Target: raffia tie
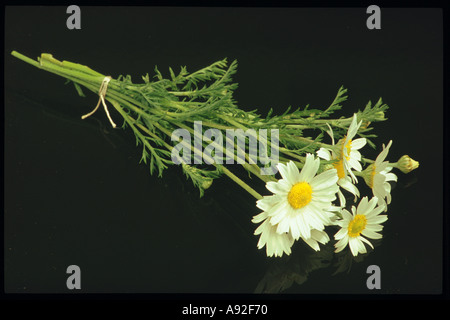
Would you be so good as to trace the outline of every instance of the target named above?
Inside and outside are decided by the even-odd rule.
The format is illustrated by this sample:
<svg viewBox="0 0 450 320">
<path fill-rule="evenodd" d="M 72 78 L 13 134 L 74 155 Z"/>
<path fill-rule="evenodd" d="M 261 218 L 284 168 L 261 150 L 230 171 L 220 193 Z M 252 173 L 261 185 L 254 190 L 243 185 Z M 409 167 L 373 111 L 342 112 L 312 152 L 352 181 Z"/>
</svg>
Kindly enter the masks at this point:
<svg viewBox="0 0 450 320">
<path fill-rule="evenodd" d="M 105 111 L 110 122 L 113 128 L 117 127 L 116 126 L 116 125 L 113 121 L 110 115 L 106 104 L 105 99 L 106 94 L 108 85 L 111 79 L 111 77 L 110 76 L 106 76 L 103 80 L 99 90 L 99 99 L 97 104 L 95 108 L 90 113 L 86 114 L 80 118 L 85 119 L 95 113 L 99 107 L 101 102 L 103 104 Z"/>
</svg>

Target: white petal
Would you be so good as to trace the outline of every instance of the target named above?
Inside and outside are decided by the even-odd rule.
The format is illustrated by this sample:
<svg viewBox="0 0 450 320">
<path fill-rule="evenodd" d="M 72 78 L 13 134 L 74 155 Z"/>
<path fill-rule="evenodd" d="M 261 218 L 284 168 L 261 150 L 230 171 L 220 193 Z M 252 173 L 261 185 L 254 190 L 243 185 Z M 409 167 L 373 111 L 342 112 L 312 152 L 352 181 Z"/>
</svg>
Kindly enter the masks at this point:
<svg viewBox="0 0 450 320">
<path fill-rule="evenodd" d="M 356 161 L 361 161 L 361 154 L 358 150 L 354 150 L 353 147 L 352 147 L 350 155 L 350 158 Z"/>
<path fill-rule="evenodd" d="M 348 236 L 348 229 L 346 228 L 342 228 L 334 235 L 334 239 L 337 240 L 339 240 L 346 236 L 347 234 Z"/>
<path fill-rule="evenodd" d="M 264 220 L 268 217 L 268 213 L 264 211 L 264 212 L 261 213 L 253 217 L 252 222 L 255 223 L 259 223 Z"/>
<path fill-rule="evenodd" d="M 357 213 L 362 214 L 364 214 L 370 211 L 367 209 L 369 208 L 369 204 L 368 197 L 366 196 L 362 198 L 361 199 L 358 205 L 357 209 Z"/>
<path fill-rule="evenodd" d="M 349 164 L 351 168 L 359 172 L 362 171 L 362 167 L 360 163 L 355 159 L 354 158 L 350 158 L 348 161 Z"/>
<path fill-rule="evenodd" d="M 314 218 L 319 220 L 320 221 L 325 225 L 329 225 L 332 223 L 330 217 L 330 216 L 323 208 L 328 208 L 330 207 L 328 206 L 321 207 L 317 205 L 319 204 L 315 202 L 310 202 L 308 206 L 306 207 L 305 208 L 305 214 L 309 217 L 314 217 Z"/>
<path fill-rule="evenodd" d="M 327 161 L 331 160 L 331 154 L 329 150 L 324 148 L 320 148 L 317 152 L 318 157 L 323 158 L 321 159 L 329 160 Z"/>
<path fill-rule="evenodd" d="M 278 223 L 276 231 L 279 234 L 285 233 L 289 232 L 290 227 L 289 220 L 291 219 L 287 218 L 284 218 L 286 219 L 283 219 Z"/>
<path fill-rule="evenodd" d="M 386 181 L 397 181 L 397 176 L 393 173 L 387 173 L 386 175 L 385 173 L 386 179 Z"/>
<path fill-rule="evenodd" d="M 349 175 L 351 178 L 353 183 L 356 184 L 358 181 L 356 177 L 353 172 L 349 169 L 350 170 L 347 170 Z"/>
<path fill-rule="evenodd" d="M 358 126 L 356 112 L 353 116 L 352 121 L 349 127 L 347 135 L 348 140 L 352 139 L 356 134 L 362 122 L 358 123 L 360 124 Z"/>
<path fill-rule="evenodd" d="M 363 237 L 360 236 L 354 239 L 356 240 L 355 242 L 357 245 L 358 251 L 361 253 L 366 253 L 367 251 L 365 246 L 363 242 L 364 242 L 368 241 Z"/>
<path fill-rule="evenodd" d="M 307 221 L 310 227 L 311 227 L 318 230 L 323 230 L 325 226 L 321 219 L 314 214 L 308 214 Z"/>
<path fill-rule="evenodd" d="M 378 200 L 378 205 L 381 206 L 385 207 L 385 211 L 387 211 L 387 204 L 383 197 L 380 197 Z"/>
<path fill-rule="evenodd" d="M 377 205 L 378 199 L 375 197 L 374 197 L 368 202 L 368 206 L 366 212 L 362 213 L 365 214 L 367 214 L 373 211 L 374 210 L 376 205 Z"/>
<path fill-rule="evenodd" d="M 346 247 L 349 242 L 349 237 L 347 236 L 345 237 L 344 237 L 337 242 L 336 241 L 335 246 L 336 250 L 335 251 L 336 253 L 341 251 Z"/>
<path fill-rule="evenodd" d="M 376 165 L 376 172 L 382 175 L 385 175 L 387 172 L 387 168 L 389 167 L 389 163 L 387 162 L 383 162 Z"/>
<path fill-rule="evenodd" d="M 280 201 L 280 197 L 277 196 L 277 195 L 274 195 L 270 196 L 265 196 L 261 199 L 256 202 L 256 206 L 260 209 L 264 211 L 266 211 L 268 210 L 279 201 Z"/>
<path fill-rule="evenodd" d="M 318 242 L 311 238 L 307 239 L 302 238 L 304 241 L 306 243 L 313 249 L 316 251 L 320 251 L 320 248 Z"/>
<path fill-rule="evenodd" d="M 349 241 L 349 246 L 351 251 L 353 255 L 353 256 L 357 256 L 359 252 L 359 248 L 358 243 L 356 238 L 351 238 L 350 236 Z"/>
<path fill-rule="evenodd" d="M 353 216 L 350 212 L 345 209 L 344 208 L 341 212 L 344 222 L 345 221 L 351 222 L 349 221 L 353 220 Z"/>
<path fill-rule="evenodd" d="M 274 194 L 283 195 L 287 194 L 292 186 L 288 184 L 289 183 L 285 180 L 281 179 L 276 182 L 274 181 L 270 181 L 266 183 L 266 188 Z"/>
<path fill-rule="evenodd" d="M 268 211 L 269 216 L 270 216 L 278 220 L 283 218 L 287 213 L 290 207 L 289 203 L 286 201 L 281 201 L 275 205 L 270 209 Z M 279 221 L 272 223 L 275 224 L 279 222 Z"/>
<path fill-rule="evenodd" d="M 339 201 L 340 201 L 340 205 L 341 207 L 345 207 L 346 203 L 346 201 L 345 197 L 341 191 L 339 189 L 338 193 Z"/>
<path fill-rule="evenodd" d="M 336 169 L 329 169 L 331 170 L 327 170 L 316 176 L 310 181 L 310 184 L 313 190 L 319 190 L 330 187 L 338 181 L 338 178 Z"/>
<path fill-rule="evenodd" d="M 328 235 L 325 231 L 321 231 L 314 229 L 312 229 L 311 232 L 311 238 L 312 238 L 319 242 L 319 243 L 326 244 L 330 239 Z"/>
<path fill-rule="evenodd" d="M 381 174 L 375 174 L 373 178 L 373 188 L 377 187 L 380 188 L 381 193 L 384 193 L 384 190 L 385 176 Z"/>
<path fill-rule="evenodd" d="M 344 178 L 343 178 L 339 180 L 338 183 L 342 188 L 348 191 L 357 197 L 359 197 L 359 191 L 355 185 L 348 179 Z"/>
<path fill-rule="evenodd" d="M 262 233 L 266 230 L 269 225 L 270 228 L 270 226 L 267 220 L 265 221 L 260 225 L 258 227 L 255 231 L 254 234 L 257 235 Z M 262 240 L 260 237 L 260 242 L 262 242 Z"/>
<path fill-rule="evenodd" d="M 325 189 L 318 191 L 313 191 L 312 196 L 312 198 L 315 200 L 313 201 L 326 202 L 331 202 L 335 200 L 336 198 L 336 192 L 339 191 L 339 188 L 327 188 L 329 189 Z"/>
<path fill-rule="evenodd" d="M 289 174 L 288 173 L 288 169 L 287 164 L 279 163 L 278 162 L 277 168 L 280 173 L 282 177 L 282 179 L 289 180 L 288 178 Z"/>
<path fill-rule="evenodd" d="M 328 123 L 325 124 L 328 126 L 329 130 L 327 132 L 331 138 L 332 140 L 332 145 L 334 145 L 334 138 L 333 131 L 331 127 Z"/>
<path fill-rule="evenodd" d="M 366 226 L 366 228 L 367 230 L 377 232 L 382 230 L 383 228 L 383 226 L 379 224 L 369 224 L 369 222 Z"/>
<path fill-rule="evenodd" d="M 290 228 L 292 235 L 294 239 L 299 239 L 300 237 L 300 231 L 299 220 L 298 216 L 291 218 Z"/>
<path fill-rule="evenodd" d="M 305 163 L 300 173 L 299 181 L 306 182 L 310 182 L 317 172 L 318 169 L 320 165 L 320 159 L 315 159 L 315 157 L 311 154 L 307 154 L 306 157 Z"/>
<path fill-rule="evenodd" d="M 363 235 L 369 238 L 374 239 L 381 239 L 382 237 L 382 235 L 376 232 L 371 231 L 366 228 L 362 231 L 362 235 Z"/>
<path fill-rule="evenodd" d="M 370 212 L 366 214 L 366 217 L 368 221 L 368 223 L 371 223 L 372 219 L 379 215 L 385 208 L 381 206 L 378 206 L 378 207 L 374 209 Z M 378 199 L 376 201 L 378 204 Z M 375 196 L 374 199 L 376 198 Z"/>
<path fill-rule="evenodd" d="M 288 180 L 291 184 L 295 184 L 299 182 L 300 182 L 300 174 L 299 170 L 293 161 L 289 161 L 287 165 L 289 179 Z"/>
<path fill-rule="evenodd" d="M 384 223 L 388 219 L 387 215 L 377 215 L 379 216 L 371 217 L 370 222 L 370 224 L 379 224 Z"/>
<path fill-rule="evenodd" d="M 352 152 L 353 154 L 353 150 L 358 150 L 365 146 L 367 141 L 366 142 L 366 138 L 357 138 L 359 139 L 352 140 L 351 146 Z"/>
<path fill-rule="evenodd" d="M 389 149 L 392 144 L 392 139 L 385 148 L 383 144 L 383 149 L 381 153 L 380 153 L 376 159 L 376 163 L 380 163 L 384 161 L 389 151 Z"/>
<path fill-rule="evenodd" d="M 370 241 L 364 238 L 365 237 L 360 237 L 361 241 L 367 243 L 372 249 L 374 248 Z M 367 252 L 364 246 L 364 254 L 365 253 Z M 363 244 L 361 245 L 365 246 Z"/>
<path fill-rule="evenodd" d="M 310 230 L 310 226 L 306 219 L 305 218 L 304 214 L 299 214 L 297 217 L 297 221 L 299 228 L 300 233 L 302 237 L 307 239 L 310 238 L 311 235 Z"/>
</svg>

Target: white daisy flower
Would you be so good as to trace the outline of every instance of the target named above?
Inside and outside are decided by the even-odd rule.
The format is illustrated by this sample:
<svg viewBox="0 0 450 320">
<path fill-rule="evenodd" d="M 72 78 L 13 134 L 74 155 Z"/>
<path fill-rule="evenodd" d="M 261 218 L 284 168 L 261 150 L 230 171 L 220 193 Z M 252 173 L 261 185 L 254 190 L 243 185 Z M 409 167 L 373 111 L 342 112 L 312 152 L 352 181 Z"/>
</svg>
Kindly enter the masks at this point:
<svg viewBox="0 0 450 320">
<path fill-rule="evenodd" d="M 258 249 L 262 249 L 266 245 L 266 253 L 269 257 L 273 256 L 280 257 L 285 253 L 290 256 L 291 252 L 291 248 L 295 240 L 290 233 L 285 232 L 280 234 L 276 232 L 278 225 L 272 225 L 270 222 L 270 218 L 267 211 L 276 203 L 271 197 L 279 197 L 276 195 L 265 197 L 257 202 L 257 206 L 264 211 L 253 218 L 251 222 L 256 223 L 264 222 L 255 230 L 254 234 L 257 235 L 261 234 L 260 238 L 257 245 Z M 319 243 L 325 244 L 330 240 L 328 234 L 324 231 L 320 231 L 312 228 L 311 233 L 311 237 L 308 239 L 301 237 L 310 247 L 316 251 L 320 251 Z M 337 207 L 331 207 L 329 211 L 336 211 Z"/>
<path fill-rule="evenodd" d="M 369 202 L 367 197 L 363 197 L 356 209 L 353 205 L 351 213 L 345 209 L 342 210 L 342 220 L 337 221 L 337 223 L 341 228 L 334 236 L 334 238 L 339 241 L 335 244 L 336 252 L 341 252 L 348 244 L 354 257 L 360 253 L 366 253 L 367 251 L 364 243 L 366 243 L 373 249 L 372 243 L 365 238 L 378 239 L 382 238 L 382 235 L 378 233 L 384 227 L 380 224 L 387 220 L 387 215 L 378 215 L 386 208 L 383 206 L 376 207 L 378 201 L 377 197 L 373 197 Z"/>
<path fill-rule="evenodd" d="M 341 159 L 348 172 L 352 178 L 353 182 L 357 182 L 356 176 L 352 173 L 351 169 L 359 172 L 363 169 L 360 163 L 361 159 L 361 155 L 358 150 L 362 148 L 366 143 L 366 139 L 364 138 L 353 139 L 361 126 L 362 122 L 357 123 L 357 117 L 355 113 L 354 115 L 346 136 L 337 143 L 342 143 L 341 155 Z"/>
<path fill-rule="evenodd" d="M 352 121 L 345 138 L 339 140 L 338 145 L 341 145 L 339 153 L 325 148 L 321 148 L 317 151 L 317 155 L 322 158 L 329 161 L 333 160 L 337 161 L 332 165 L 337 171 L 339 180 L 337 182 L 340 187 L 352 193 L 355 197 L 355 202 L 357 197 L 359 197 L 359 191 L 355 185 L 357 179 L 351 170 L 361 171 L 362 167 L 359 161 L 361 160 L 361 155 L 359 151 L 366 143 L 366 138 L 361 138 L 352 140 L 361 125 L 362 121 L 358 123 L 356 121 L 356 114 L 354 114 Z M 345 206 L 346 202 L 345 198 L 341 190 L 339 190 L 338 194 L 341 206 Z M 330 126 L 328 133 L 332 140 L 332 144 L 335 145 L 333 132 Z"/>
<path fill-rule="evenodd" d="M 337 161 L 333 166 L 336 170 L 338 177 L 337 184 L 343 189 L 353 194 L 355 199 L 354 198 L 354 202 L 360 194 L 358 188 L 354 185 L 350 176 L 346 174 L 346 170 L 343 164 L 342 160 L 338 160 L 338 156 L 334 155 L 332 151 L 331 152 L 325 148 L 321 148 L 317 153 L 318 156 L 323 159 L 328 161 L 333 160 Z M 338 189 L 338 195 L 341 207 L 345 207 L 346 203 L 345 197 L 341 189 Z"/>
<path fill-rule="evenodd" d="M 294 242 L 293 237 L 288 233 L 283 233 L 281 234 L 276 232 L 277 226 L 270 223 L 267 210 L 269 210 L 273 205 L 271 201 L 267 200 L 271 198 L 269 196 L 258 201 L 257 205 L 260 209 L 265 210 L 260 214 L 255 216 L 252 221 L 254 223 L 262 223 L 254 232 L 255 235 L 261 235 L 257 245 L 258 249 L 262 249 L 266 245 L 266 253 L 268 257 L 276 256 L 281 257 L 285 253 L 290 256 L 291 252 L 291 248 Z"/>
<path fill-rule="evenodd" d="M 277 226 L 272 225 L 269 219 L 266 219 L 255 231 L 255 235 L 261 234 L 260 238 L 257 245 L 258 249 L 262 249 L 266 245 L 266 252 L 267 256 L 271 257 L 273 256 L 277 257 L 281 257 L 285 253 L 290 256 L 291 252 L 291 248 L 294 242 L 294 240 L 290 234 L 286 233 L 281 234 L 276 232 Z"/>
<path fill-rule="evenodd" d="M 363 173 L 363 177 L 366 183 L 372 190 L 374 196 L 378 198 L 378 204 L 385 207 L 385 211 L 387 211 L 387 206 L 391 201 L 391 186 L 389 181 L 397 181 L 397 176 L 393 173 L 391 173 L 392 167 L 388 161 L 384 161 L 388 153 L 389 149 L 392 144 L 392 139 L 385 148 L 384 143 L 382 152 L 378 155 L 374 163 L 373 163 L 366 168 Z"/>
<path fill-rule="evenodd" d="M 276 226 L 276 232 L 280 234 L 287 233 L 291 234 L 296 241 L 301 237 L 304 239 L 310 239 L 312 235 L 310 230 L 315 229 L 321 232 L 326 225 L 332 224 L 331 218 L 335 215 L 331 213 L 332 203 L 336 198 L 336 194 L 338 187 L 336 183 L 338 179 L 335 169 L 328 170 L 316 176 L 318 170 L 320 165 L 320 160 L 315 158 L 312 154 L 307 154 L 304 166 L 300 172 L 294 163 L 291 161 L 285 165 L 281 163 L 276 166 L 283 178 L 276 182 L 271 181 L 266 184 L 267 189 L 273 193 L 273 196 L 267 196 L 258 201 L 258 206 L 267 212 L 272 226 Z"/>
</svg>

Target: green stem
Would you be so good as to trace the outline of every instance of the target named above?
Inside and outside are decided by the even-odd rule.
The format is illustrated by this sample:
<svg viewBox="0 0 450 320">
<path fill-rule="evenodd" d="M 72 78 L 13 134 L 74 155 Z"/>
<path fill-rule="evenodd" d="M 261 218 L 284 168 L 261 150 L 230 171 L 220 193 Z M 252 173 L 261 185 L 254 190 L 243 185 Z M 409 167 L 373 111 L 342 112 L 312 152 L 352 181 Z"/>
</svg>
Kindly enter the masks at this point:
<svg viewBox="0 0 450 320">
<path fill-rule="evenodd" d="M 258 200 L 262 199 L 263 197 L 257 192 L 252 188 L 249 186 L 225 167 L 217 164 L 215 164 L 216 167 L 220 167 L 220 171 L 221 170 L 230 178 L 248 192 Z"/>
<path fill-rule="evenodd" d="M 130 121 L 130 117 L 126 114 L 120 106 L 118 102 L 112 99 L 108 99 L 117 111 L 121 114 L 124 119 L 129 125 L 133 131 L 140 139 L 145 146 L 151 151 L 155 150 L 154 149 L 153 147 L 148 141 L 142 134 L 139 130 L 137 130 L 133 122 Z"/>
<path fill-rule="evenodd" d="M 247 163 L 240 164 L 246 169 L 246 170 L 252 173 L 264 182 L 272 181 L 277 180 L 272 177 L 273 176 L 264 175 L 264 176 L 260 174 L 260 168 L 255 164 L 250 164 L 249 157 L 247 153 L 243 149 L 247 162 Z M 192 135 L 196 135 L 193 129 L 188 127 L 181 123 L 174 123 L 179 127 L 189 131 Z M 237 164 L 238 160 L 236 155 L 233 151 L 233 157 Z M 226 155 L 226 148 L 225 150 L 223 146 L 217 145 L 222 148 L 222 153 L 223 151 Z M 226 136 L 225 137 L 226 139 L 230 139 Z"/>
<path fill-rule="evenodd" d="M 257 200 L 262 199 L 262 196 L 247 184 L 235 175 L 225 167 L 219 164 L 213 164 L 223 172 L 231 179 L 257 199 Z M 153 125 L 158 128 L 158 129 L 169 137 L 171 137 L 171 133 L 168 130 L 157 123 Z M 202 152 L 198 150 L 194 148 L 194 152 Z M 215 162 L 211 160 L 211 164 Z M 191 147 L 192 149 L 192 146 L 188 146 Z M 184 141 L 181 142 L 184 143 Z"/>
<path fill-rule="evenodd" d="M 362 174 L 359 172 L 355 171 L 353 172 L 355 176 L 362 177 Z"/>
</svg>

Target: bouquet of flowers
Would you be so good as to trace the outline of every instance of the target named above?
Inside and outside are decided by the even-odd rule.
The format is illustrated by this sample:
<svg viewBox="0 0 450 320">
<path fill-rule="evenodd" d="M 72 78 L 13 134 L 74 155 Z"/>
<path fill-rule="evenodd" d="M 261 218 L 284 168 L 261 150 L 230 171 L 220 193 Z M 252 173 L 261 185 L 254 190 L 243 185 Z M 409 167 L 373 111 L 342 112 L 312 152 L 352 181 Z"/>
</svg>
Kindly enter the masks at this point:
<svg viewBox="0 0 450 320">
<path fill-rule="evenodd" d="M 272 109 L 265 117 L 255 110 L 247 111 L 238 107 L 232 95 L 238 85 L 231 80 L 237 69 L 237 62 L 228 63 L 225 58 L 191 74 L 183 66 L 177 74 L 169 67 L 169 77 L 165 78 L 157 68 L 152 78 L 147 74 L 142 77 L 142 83 L 133 83 L 130 76 L 121 76 L 116 79 L 102 74 L 84 65 L 55 59 L 51 54 L 43 54 L 35 61 L 13 50 L 13 56 L 36 67 L 60 76 L 72 83 L 79 95 L 85 96 L 83 88 L 99 95 L 96 107 L 81 118 L 87 119 L 102 105 L 109 121 L 113 127 L 117 126 L 113 118 L 120 114 L 123 129 L 127 129 L 134 133 L 137 145 L 142 147 L 142 161 L 149 166 L 151 175 L 157 171 L 160 178 L 168 165 L 179 165 L 184 173 L 200 191 L 200 198 L 216 178 L 226 175 L 256 199 L 256 205 L 262 212 L 252 218 L 252 222 L 258 225 L 254 233 L 259 236 L 258 249 L 266 248 L 267 256 L 289 255 L 294 242 L 301 239 L 316 251 L 320 251 L 320 245 L 331 241 L 325 227 L 335 226 L 339 229 L 334 235 L 336 253 L 348 246 L 354 256 L 367 252 L 366 245 L 372 246 L 370 239 L 380 239 L 383 226 L 388 217 L 386 213 L 391 202 L 391 182 L 398 180 L 393 168 L 407 173 L 417 168 L 420 164 L 405 154 L 396 162 L 386 161 L 392 141 L 382 145 L 382 150 L 375 159 L 369 159 L 360 154 L 366 145 L 375 148 L 372 123 L 386 120 L 385 113 L 388 107 L 380 98 L 375 105 L 370 102 L 361 110 L 348 117 L 331 118 L 333 113 L 342 108 L 342 104 L 347 98 L 347 90 L 341 87 L 331 104 L 323 110 L 312 109 L 308 106 L 294 110 L 288 109 L 280 115 L 274 115 Z M 248 175 L 254 176 L 265 184 L 269 194 L 263 196 L 230 169 L 230 165 L 242 165 Z M 362 179 L 373 193 L 362 197 L 358 184 Z M 351 209 L 347 211 L 348 195 L 354 200 Z M 112 114 L 110 106 L 118 114 Z"/>
</svg>

